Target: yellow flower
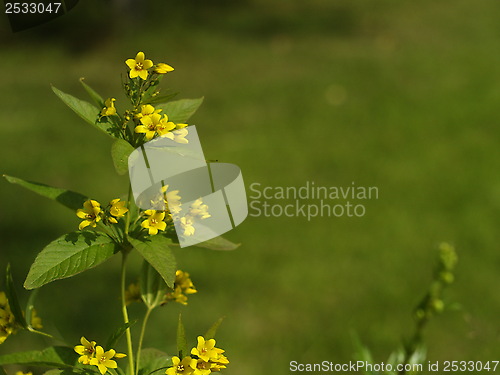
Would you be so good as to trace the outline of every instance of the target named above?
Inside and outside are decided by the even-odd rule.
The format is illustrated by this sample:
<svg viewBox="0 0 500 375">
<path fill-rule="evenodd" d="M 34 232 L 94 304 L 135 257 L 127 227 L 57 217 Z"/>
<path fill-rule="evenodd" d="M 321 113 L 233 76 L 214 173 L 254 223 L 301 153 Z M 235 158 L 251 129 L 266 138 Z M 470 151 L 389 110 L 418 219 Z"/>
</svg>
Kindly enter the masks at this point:
<svg viewBox="0 0 500 375">
<path fill-rule="evenodd" d="M 168 116 L 166 115 L 165 114 L 163 118 L 162 118 L 157 126 L 156 131 L 158 135 L 163 136 L 167 134 L 172 130 L 175 129 L 176 125 L 172 122 L 168 121 Z"/>
<path fill-rule="evenodd" d="M 189 273 L 179 270 L 177 270 L 176 273 L 175 285 L 177 285 L 182 289 L 183 293 L 188 294 L 192 294 L 197 293 L 197 291 L 190 277 Z"/>
<path fill-rule="evenodd" d="M 196 356 L 205 362 L 209 362 L 211 359 L 216 360 L 224 351 L 221 349 L 215 348 L 215 343 L 216 343 L 215 339 L 205 340 L 203 336 L 198 336 L 197 340 L 199 345 L 191 350 L 191 354 Z"/>
<path fill-rule="evenodd" d="M 181 304 L 186 305 L 188 299 L 187 295 L 197 293 L 197 291 L 189 276 L 189 274 L 180 270 L 176 270 L 176 278 L 174 284 L 174 291 L 166 294 L 165 301 L 174 301 Z"/>
<path fill-rule="evenodd" d="M 39 330 L 43 328 L 42 322 L 41 318 L 37 315 L 36 309 L 35 311 L 34 307 L 31 311 L 31 325 L 34 329 Z"/>
<path fill-rule="evenodd" d="M 226 365 L 229 364 L 229 360 L 223 354 L 219 354 L 217 358 L 212 360 L 213 365 L 211 369 L 213 372 L 217 372 L 227 367 Z"/>
<path fill-rule="evenodd" d="M 183 235 L 186 236 L 190 236 L 194 235 L 195 231 L 194 225 L 193 227 L 194 222 L 193 218 L 190 216 L 188 215 L 181 218 L 180 221 L 181 226 L 184 231 Z"/>
<path fill-rule="evenodd" d="M 183 293 L 182 288 L 178 287 L 179 286 L 174 286 L 174 291 L 166 294 L 165 299 L 166 302 L 173 301 L 179 303 L 183 305 L 187 305 L 188 303 L 187 304 L 188 297 L 184 294 Z"/>
<path fill-rule="evenodd" d="M 154 71 L 159 74 L 165 74 L 174 70 L 175 69 L 171 66 L 167 64 L 163 63 L 158 63 L 155 67 Z"/>
<path fill-rule="evenodd" d="M 183 144 L 187 144 L 190 142 L 185 138 L 188 134 L 188 130 L 184 128 L 180 128 L 180 129 L 172 131 L 169 131 L 169 132 L 162 135 L 162 136 L 170 139 L 174 141 L 175 142 Z"/>
<path fill-rule="evenodd" d="M 130 68 L 129 77 L 132 79 L 139 76 L 141 79 L 146 80 L 148 75 L 148 69 L 153 66 L 153 62 L 150 60 L 145 60 L 145 56 L 143 52 L 138 52 L 135 59 L 128 59 L 125 61 L 126 65 Z"/>
<path fill-rule="evenodd" d="M 95 357 L 96 347 L 95 349 L 96 343 L 95 341 L 88 341 L 85 337 L 81 337 L 81 341 L 80 339 L 81 345 L 74 346 L 74 351 L 78 354 L 80 355 L 78 362 L 83 364 L 86 365 L 90 364 L 91 360 Z"/>
<path fill-rule="evenodd" d="M 145 105 L 142 105 L 141 108 L 141 112 L 136 114 L 135 117 L 139 119 L 143 117 L 151 115 L 155 113 L 159 113 L 163 110 L 161 109 L 154 109 L 156 108 L 149 104 Z"/>
<path fill-rule="evenodd" d="M 205 361 L 200 358 L 200 360 L 199 358 L 196 365 L 196 369 L 193 375 L 207 375 L 211 373 L 214 365 L 213 363 Z"/>
<path fill-rule="evenodd" d="M 12 334 L 16 333 L 17 329 L 14 315 L 12 314 L 8 300 L 4 292 L 0 292 L 0 345 Z"/>
<path fill-rule="evenodd" d="M 208 212 L 208 207 L 205 203 L 204 205 L 201 197 L 191 204 L 189 214 L 190 215 L 194 217 L 198 217 L 202 219 L 210 218 L 211 216 Z"/>
<path fill-rule="evenodd" d="M 95 352 L 95 357 L 90 360 L 90 365 L 94 365 L 98 367 L 101 374 L 104 375 L 107 371 L 108 368 L 113 368 L 113 369 L 118 367 L 116 361 L 112 360 L 112 358 L 123 358 L 127 355 L 119 353 L 116 353 L 116 351 L 112 349 L 105 352 L 101 346 L 97 346 Z"/>
<path fill-rule="evenodd" d="M 18 371 L 14 374 L 17 375 L 33 375 L 32 372 L 26 372 L 26 373 L 22 371 Z"/>
<path fill-rule="evenodd" d="M 163 221 L 165 217 L 165 212 L 158 211 L 154 210 L 145 210 L 145 214 L 149 216 L 148 218 L 141 223 L 141 227 L 148 229 L 149 235 L 156 235 L 159 229 L 163 231 L 166 229 L 166 223 Z"/>
<path fill-rule="evenodd" d="M 118 219 L 119 219 L 125 215 L 129 210 L 125 207 L 126 202 L 122 201 L 119 200 L 121 199 L 113 199 L 110 203 L 111 207 L 110 210 L 110 214 L 115 217 L 111 217 L 110 216 L 109 221 L 116 224 Z"/>
<path fill-rule="evenodd" d="M 173 366 L 166 370 L 166 375 L 185 375 L 192 374 L 196 367 L 196 360 L 188 356 L 183 358 L 182 362 L 178 356 L 172 356 L 172 362 Z"/>
<path fill-rule="evenodd" d="M 140 287 L 138 283 L 131 283 L 125 292 L 125 301 L 126 305 L 129 305 L 134 302 L 142 302 Z"/>
<path fill-rule="evenodd" d="M 162 135 L 175 128 L 175 124 L 168 121 L 168 118 L 165 114 L 163 118 L 157 113 L 153 113 L 153 114 L 141 117 L 140 120 L 142 124 L 135 127 L 135 133 L 146 133 L 146 139 L 150 140 L 154 137 L 156 133 Z"/>
<path fill-rule="evenodd" d="M 105 102 L 105 106 L 101 111 L 101 116 L 108 116 L 115 115 L 116 113 L 116 109 L 114 106 L 114 102 L 117 100 L 114 98 L 108 98 Z"/>
<path fill-rule="evenodd" d="M 79 218 L 84 219 L 79 225 L 79 229 L 81 230 L 88 226 L 96 227 L 96 223 L 101 220 L 101 209 L 100 205 L 97 201 L 93 200 L 88 200 L 83 204 L 84 208 L 82 209 L 78 209 L 76 214 Z"/>
<path fill-rule="evenodd" d="M 166 185 L 161 188 L 161 192 L 163 196 L 164 202 L 169 211 L 173 214 L 178 214 L 181 210 L 181 198 L 178 193 L 179 193 L 179 190 L 176 190 L 168 191 L 169 185 Z"/>
</svg>

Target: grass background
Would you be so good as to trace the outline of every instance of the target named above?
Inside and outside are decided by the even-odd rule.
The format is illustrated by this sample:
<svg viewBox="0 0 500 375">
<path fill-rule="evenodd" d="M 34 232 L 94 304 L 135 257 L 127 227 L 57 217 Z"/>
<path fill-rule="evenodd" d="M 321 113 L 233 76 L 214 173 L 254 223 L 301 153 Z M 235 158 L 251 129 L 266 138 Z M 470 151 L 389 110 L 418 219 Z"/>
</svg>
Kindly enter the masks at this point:
<svg viewBox="0 0 500 375">
<path fill-rule="evenodd" d="M 116 176 L 109 156 L 111 141 L 82 122 L 51 93 L 50 84 L 84 98 L 78 79 L 83 77 L 104 96 L 120 96 L 120 75 L 126 71 L 123 61 L 141 50 L 155 61 L 166 61 L 177 69 L 162 82 L 185 97 L 205 96 L 205 103 L 190 122 L 198 126 L 206 157 L 234 163 L 241 167 L 247 187 L 255 181 L 267 186 L 303 186 L 308 180 L 324 186 L 378 186 L 380 199 L 366 202 L 367 214 L 361 218 L 278 218 L 250 217 L 226 237 L 243 244 L 236 252 L 215 252 L 192 248 L 177 251 L 180 267 L 190 272 L 199 290 L 187 307 L 171 306 L 154 314 L 146 344 L 174 352 L 175 320 L 181 310 L 192 341 L 221 315 L 227 316 L 217 338 L 232 362 L 226 374 L 287 374 L 290 362 L 348 362 L 352 357 L 351 331 L 356 331 L 380 363 L 412 329 L 411 308 L 420 300 L 431 278 L 437 244 L 444 240 L 455 244 L 459 255 L 456 282 L 447 295 L 449 301 L 460 305 L 432 321 L 426 333 L 430 360 L 495 360 L 500 348 L 498 274 L 500 262 L 498 225 L 500 217 L 499 131 L 500 75 L 500 4 L 494 0 L 468 1 L 307 1 L 184 2 L 136 2 L 127 14 L 107 2 L 92 0 L 82 2 L 66 16 L 41 27 L 12 35 L 6 22 L 1 26 L 0 155 L 2 173 L 80 191 L 103 202 L 125 192 L 126 179 Z M 70 344 L 76 344 L 81 335 L 103 342 L 120 321 L 118 293 L 118 258 L 70 280 L 53 283 L 41 289 L 38 309 L 48 330 L 57 330 Z M 37 253 L 53 239 L 76 228 L 78 220 L 72 212 L 4 181 L 0 183 L 0 263 L 11 262 L 20 285 Z M 0 347 L 2 353 L 42 346 L 43 342 L 20 332 Z M 139 267 L 138 258 L 131 268 L 131 281 Z M 132 315 L 139 315 L 142 307 L 134 305 Z"/>
</svg>

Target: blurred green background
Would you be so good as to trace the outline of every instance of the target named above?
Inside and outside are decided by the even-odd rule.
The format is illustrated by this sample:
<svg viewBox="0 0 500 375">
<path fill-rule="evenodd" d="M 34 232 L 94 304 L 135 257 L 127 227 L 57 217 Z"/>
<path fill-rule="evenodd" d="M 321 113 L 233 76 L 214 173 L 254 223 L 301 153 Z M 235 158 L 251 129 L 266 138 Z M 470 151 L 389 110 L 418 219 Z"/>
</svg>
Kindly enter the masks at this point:
<svg viewBox="0 0 500 375">
<path fill-rule="evenodd" d="M 84 0 L 68 15 L 38 28 L 12 34 L 6 22 L 1 26 L 0 93 L 0 172 L 82 192 L 103 202 L 125 193 L 127 178 L 116 176 L 110 157 L 111 140 L 84 123 L 51 93 L 50 84 L 84 99 L 85 95 L 77 80 L 82 77 L 105 97 L 121 97 L 120 75 L 126 72 L 124 61 L 141 51 L 156 62 L 165 61 L 176 68 L 162 83 L 187 98 L 205 96 L 205 102 L 190 122 L 198 127 L 206 157 L 239 165 L 247 186 L 256 181 L 267 186 L 303 186 L 308 180 L 323 186 L 378 186 L 380 199 L 365 202 L 367 212 L 363 218 L 280 218 L 250 217 L 226 237 L 243 245 L 233 253 L 191 248 L 176 250 L 181 270 L 189 271 L 200 293 L 190 297 L 190 305 L 166 307 L 154 314 L 145 344 L 173 352 L 177 314 L 182 311 L 191 343 L 220 316 L 227 316 L 218 334 L 218 344 L 226 350 L 231 363 L 227 375 L 288 374 L 290 361 L 347 363 L 353 357 L 352 330 L 372 349 L 377 362 L 385 361 L 392 350 L 412 332 L 412 309 L 423 295 L 431 278 L 438 243 L 448 241 L 456 246 L 459 257 L 456 280 L 446 297 L 454 307 L 432 321 L 426 333 L 430 360 L 497 360 L 500 345 L 499 310 L 500 127 L 500 3 L 494 0 L 380 1 L 272 0 L 220 1 L 132 1 L 129 10 L 118 2 Z M 82 335 L 103 342 L 120 323 L 118 288 L 119 259 L 113 259 L 102 266 L 71 279 L 50 284 L 40 290 L 38 309 L 48 330 L 57 331 L 73 346 Z M 0 267 L 10 260 L 24 301 L 28 295 L 20 287 L 36 254 L 53 239 L 76 228 L 79 221 L 72 212 L 19 187 L 0 181 Z M 43 346 L 43 341 L 20 332 L 0 346 L 0 353 Z M 137 258 L 130 270 L 133 282 L 140 264 Z M 142 306 L 133 306 L 132 315 L 139 316 Z"/>
</svg>

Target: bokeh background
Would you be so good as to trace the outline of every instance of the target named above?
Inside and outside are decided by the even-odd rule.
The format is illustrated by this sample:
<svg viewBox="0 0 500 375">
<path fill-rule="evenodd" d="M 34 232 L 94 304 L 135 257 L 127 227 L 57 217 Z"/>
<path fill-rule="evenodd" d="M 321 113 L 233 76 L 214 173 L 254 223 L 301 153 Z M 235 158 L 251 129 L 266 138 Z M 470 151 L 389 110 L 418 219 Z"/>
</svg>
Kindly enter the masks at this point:
<svg viewBox="0 0 500 375">
<path fill-rule="evenodd" d="M 303 186 L 308 180 L 323 186 L 378 186 L 380 199 L 365 202 L 367 211 L 363 218 L 280 218 L 250 217 L 226 237 L 243 245 L 233 253 L 191 248 L 176 251 L 181 269 L 189 271 L 200 293 L 191 297 L 189 307 L 169 306 L 154 314 L 146 343 L 173 353 L 177 315 L 181 310 L 192 342 L 220 316 L 227 316 L 217 336 L 232 362 L 225 374 L 288 374 L 290 361 L 347 363 L 353 356 L 352 332 L 356 332 L 381 363 L 412 330 L 412 310 L 430 283 L 438 243 L 448 241 L 456 246 L 459 257 L 456 281 L 447 293 L 448 310 L 431 322 L 426 332 L 430 360 L 498 360 L 500 345 L 499 311 L 500 133 L 500 2 L 493 0 L 352 1 L 348 0 L 140 1 L 119 2 L 84 0 L 67 15 L 41 27 L 13 34 L 1 15 L 0 88 L 0 172 L 82 192 L 103 202 L 125 193 L 127 179 L 116 175 L 110 157 L 111 140 L 83 122 L 52 94 L 50 84 L 84 99 L 85 95 L 77 80 L 82 77 L 104 96 L 121 98 L 120 75 L 126 72 L 124 61 L 140 50 L 155 61 L 164 61 L 177 68 L 162 83 L 186 98 L 205 96 L 205 102 L 190 122 L 197 125 L 207 158 L 235 163 L 241 167 L 247 187 L 256 181 L 266 186 Z M 58 332 L 72 345 L 83 335 L 101 342 L 120 324 L 118 289 L 118 258 L 74 278 L 42 287 L 37 306 L 47 329 Z M 0 267 L 11 261 L 23 301 L 29 296 L 20 287 L 36 254 L 53 239 L 76 228 L 79 222 L 73 212 L 19 187 L 0 181 Z M 21 332 L 0 346 L 0 353 L 43 347 L 44 341 Z M 132 263 L 130 282 L 138 274 L 139 259 Z M 142 306 L 133 306 L 132 315 L 139 316 Z"/>
</svg>

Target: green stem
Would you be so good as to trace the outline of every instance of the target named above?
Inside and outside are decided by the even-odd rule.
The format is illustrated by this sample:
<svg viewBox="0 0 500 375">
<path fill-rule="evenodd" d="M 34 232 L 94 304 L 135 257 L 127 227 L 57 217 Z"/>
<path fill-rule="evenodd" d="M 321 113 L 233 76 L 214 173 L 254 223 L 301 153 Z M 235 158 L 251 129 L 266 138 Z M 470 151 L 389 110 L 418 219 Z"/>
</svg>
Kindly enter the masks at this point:
<svg viewBox="0 0 500 375">
<path fill-rule="evenodd" d="M 41 335 L 45 337 L 47 337 L 52 339 L 55 338 L 51 335 L 41 331 L 39 331 L 31 327 L 28 327 L 28 331 L 32 333 Z"/>
<path fill-rule="evenodd" d="M 151 313 L 153 310 L 153 308 L 148 308 L 145 315 L 142 326 L 139 340 L 138 347 L 136 363 L 137 367 L 136 368 L 136 375 L 138 375 L 139 369 L 140 359 L 143 341 L 146 329 L 147 324 Z"/>
<path fill-rule="evenodd" d="M 130 224 L 132 209 L 132 201 L 131 203 L 132 195 L 132 191 L 130 183 L 129 185 L 128 195 L 127 199 L 129 212 L 128 212 L 125 225 L 125 237 L 127 236 L 129 232 Z"/>
<path fill-rule="evenodd" d="M 125 301 L 126 275 L 126 266 L 127 254 L 124 250 L 122 253 L 121 280 L 121 298 L 123 319 L 125 324 L 129 323 L 128 313 Z M 131 331 L 129 326 L 126 331 L 127 348 L 129 363 L 129 374 L 134 375 L 134 363 L 132 342 Z"/>
</svg>

